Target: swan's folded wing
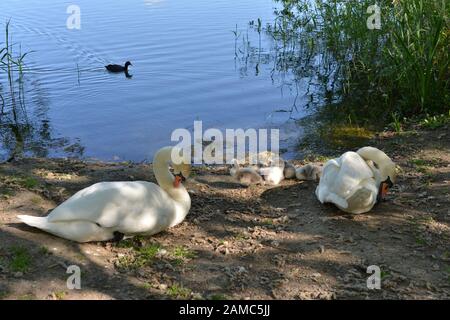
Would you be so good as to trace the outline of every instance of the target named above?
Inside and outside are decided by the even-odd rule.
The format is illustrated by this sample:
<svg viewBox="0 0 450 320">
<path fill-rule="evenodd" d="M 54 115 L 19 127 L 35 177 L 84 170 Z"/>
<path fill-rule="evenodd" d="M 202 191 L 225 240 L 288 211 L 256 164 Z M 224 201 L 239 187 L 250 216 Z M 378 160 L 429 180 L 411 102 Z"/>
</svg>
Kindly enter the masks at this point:
<svg viewBox="0 0 450 320">
<path fill-rule="evenodd" d="M 331 190 L 343 198 L 347 199 L 348 197 L 352 196 L 354 192 L 358 189 L 361 182 L 373 177 L 373 173 L 365 161 L 357 154 L 353 152 L 346 152 L 341 158 L 341 164 L 340 169 L 338 175 L 334 178 L 332 186 L 329 186 Z"/>
<path fill-rule="evenodd" d="M 325 185 L 329 186 L 332 185 L 333 181 L 335 181 L 339 174 L 341 165 L 340 160 L 342 159 L 338 158 L 336 159 L 332 159 L 327 162 L 324 167 L 322 172 L 322 176 L 320 180 L 319 185 Z"/>
<path fill-rule="evenodd" d="M 365 160 L 355 152 L 348 152 L 343 155 L 341 169 L 342 167 L 342 173 L 351 178 L 359 180 L 359 181 L 371 178 L 373 177 L 373 173 Z"/>
<path fill-rule="evenodd" d="M 115 226 L 127 216 L 139 214 L 148 209 L 156 209 L 163 206 L 168 197 L 166 193 L 158 186 L 152 183 L 136 181 L 138 182 L 103 182 L 95 184 L 78 192 L 66 201 L 52 211 L 48 217 L 49 222 L 57 222 L 81 220 L 85 220 L 97 223 L 104 227 L 111 227 Z"/>
<path fill-rule="evenodd" d="M 340 158 L 334 159 L 328 161 L 325 165 L 323 169 L 322 176 L 316 189 L 316 195 L 318 199 L 321 203 L 327 202 L 327 196 L 330 192 L 330 187 L 334 185 L 332 184 L 339 174 L 340 166 Z"/>
</svg>

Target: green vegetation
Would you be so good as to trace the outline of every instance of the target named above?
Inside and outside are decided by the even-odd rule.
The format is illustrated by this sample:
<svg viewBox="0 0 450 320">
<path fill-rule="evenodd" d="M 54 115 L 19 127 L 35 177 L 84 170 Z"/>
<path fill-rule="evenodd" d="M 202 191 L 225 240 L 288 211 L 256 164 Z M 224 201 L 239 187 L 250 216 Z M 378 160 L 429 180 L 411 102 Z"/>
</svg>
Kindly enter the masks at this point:
<svg viewBox="0 0 450 320">
<path fill-rule="evenodd" d="M 28 53 L 22 54 L 17 55 L 19 56 L 14 56 L 13 51 L 13 46 L 10 42 L 10 21 L 8 21 L 5 26 L 5 41 L 3 49 L 0 46 L 0 64 L 1 68 L 5 70 L 5 69 L 10 70 L 13 66 L 17 66 L 19 68 L 19 72 L 23 70 L 23 65 L 24 59 Z"/>
<path fill-rule="evenodd" d="M 374 133 L 367 129 L 356 125 L 351 125 L 344 124 L 340 125 L 336 125 L 332 126 L 322 127 L 318 130 L 320 139 L 333 146 L 334 147 L 347 149 L 356 148 L 366 144 L 374 135 Z"/>
<path fill-rule="evenodd" d="M 367 23 L 371 14 L 366 10 L 376 2 L 369 0 L 343 0 L 323 1 L 291 0 L 276 0 L 282 7 L 275 12 L 277 17 L 275 23 L 267 25 L 265 30 L 277 43 L 275 71 L 293 74 L 296 82 L 306 78 L 317 79 L 317 88 L 308 91 L 312 106 L 322 107 L 324 113 L 329 113 L 329 123 L 343 123 L 380 128 L 389 124 L 397 133 L 402 130 L 401 123 L 404 118 L 428 118 L 422 123 L 426 127 L 434 128 L 448 122 L 450 99 L 450 80 L 449 61 L 450 47 L 449 8 L 447 0 L 382 0 L 377 2 L 381 9 L 381 29 L 369 30 Z"/>
<path fill-rule="evenodd" d="M 53 297 L 54 296 L 56 300 L 63 300 L 66 295 L 66 292 L 62 291 L 57 291 L 53 293 Z"/>
<path fill-rule="evenodd" d="M 41 110 L 33 110 L 34 115 L 30 117 L 29 110 L 26 104 L 30 100 L 26 99 L 27 91 L 26 71 L 27 71 L 26 61 L 30 52 L 22 53 L 20 43 L 13 40 L 12 29 L 9 21 L 4 26 L 4 38 L 0 40 L 0 144 L 8 160 L 23 157 L 27 151 L 31 151 L 33 155 L 44 156 L 48 154 L 47 149 L 52 143 L 62 148 L 68 141 L 60 141 L 56 142 L 51 135 L 51 129 L 48 124 L 46 112 L 41 107 Z M 32 187 L 33 181 L 26 183 Z M 82 152 L 83 150 L 78 148 L 76 152 Z"/>
<path fill-rule="evenodd" d="M 432 116 L 427 115 L 427 117 L 420 122 L 421 126 L 425 128 L 432 129 L 436 129 L 450 123 L 450 109 L 448 113 L 449 114 L 444 114 Z"/>
<path fill-rule="evenodd" d="M 7 73 L 7 78 L 11 91 L 12 99 L 15 100 L 14 97 L 15 92 L 13 91 L 14 85 L 14 71 L 17 70 L 19 75 L 19 82 L 21 83 L 23 78 L 24 60 L 28 53 L 23 54 L 19 52 L 19 54 L 15 56 L 14 47 L 11 43 L 10 28 L 10 22 L 8 21 L 5 26 L 5 40 L 4 44 L 0 43 L 0 71 L 3 71 Z M 5 100 L 0 92 L 0 103 L 1 101 L 0 110 L 0 115 L 4 113 L 5 104 Z M 23 97 L 19 97 L 20 101 Z"/>
<path fill-rule="evenodd" d="M 167 294 L 171 297 L 173 298 L 186 299 L 190 297 L 192 292 L 190 289 L 186 288 L 181 285 L 177 284 L 174 284 L 167 289 Z"/>
<path fill-rule="evenodd" d="M 12 249 L 11 247 L 12 256 L 11 260 L 9 264 L 9 269 L 13 272 L 25 272 L 29 270 L 31 266 L 32 259 L 26 248 L 22 247 L 13 247 Z"/>
<path fill-rule="evenodd" d="M 417 171 L 424 174 L 428 174 L 430 170 L 433 166 L 437 164 L 437 163 L 431 160 L 429 161 L 421 159 L 414 159 L 410 160 L 410 162 L 415 167 Z"/>
<path fill-rule="evenodd" d="M 38 181 L 35 178 L 31 177 L 25 177 L 20 181 L 23 187 L 28 188 L 26 189 L 31 189 L 37 186 L 38 185 Z"/>
<path fill-rule="evenodd" d="M 427 165 L 427 161 L 422 159 L 412 159 L 410 162 L 414 165 L 418 167 L 421 166 L 425 166 Z"/>
<path fill-rule="evenodd" d="M 158 252 L 162 247 L 158 244 L 149 244 L 151 245 L 140 247 L 134 247 L 133 245 L 133 250 L 130 254 L 120 257 L 115 265 L 122 269 L 132 269 L 132 270 L 136 269 L 152 264 Z M 126 245 L 130 245 L 130 243 L 125 241 Z"/>
<path fill-rule="evenodd" d="M 400 117 L 395 113 L 392 113 L 391 117 L 392 117 L 393 122 L 390 124 L 393 130 L 397 133 L 401 133 L 403 131 L 402 129 L 402 125 Z"/>
<path fill-rule="evenodd" d="M 141 286 L 140 287 L 146 290 L 149 290 L 153 288 L 153 286 L 151 284 L 147 283 L 143 283 L 139 285 Z"/>
<path fill-rule="evenodd" d="M 184 259 L 191 259 L 196 257 L 196 253 L 182 246 L 178 246 L 176 247 L 175 247 L 172 253 L 174 257 Z"/>
<path fill-rule="evenodd" d="M 419 236 L 417 236 L 415 240 L 418 245 L 425 246 L 427 244 L 426 240 Z"/>
<path fill-rule="evenodd" d="M 0 190 L 0 194 L 13 195 L 13 190 L 22 189 L 20 188 L 32 189 L 39 186 L 39 182 L 36 178 L 29 176 L 25 176 L 18 174 L 12 173 L 7 174 L 0 174 L 1 180 Z"/>
<path fill-rule="evenodd" d="M 132 270 L 152 265 L 157 260 L 163 260 L 174 266 L 179 266 L 184 264 L 190 260 L 196 258 L 196 253 L 193 251 L 183 246 L 176 246 L 171 249 L 164 249 L 160 244 L 156 243 L 145 244 L 145 239 L 138 237 L 133 237 L 135 238 L 121 241 L 118 245 L 118 247 L 130 249 L 127 254 L 123 254 L 117 259 L 116 266 L 121 269 L 127 269 Z"/>
<path fill-rule="evenodd" d="M 228 300 L 228 297 L 226 295 L 222 294 L 212 294 L 209 298 L 209 300 Z"/>
<path fill-rule="evenodd" d="M 53 253 L 47 248 L 48 247 L 43 246 L 42 245 L 39 249 L 39 253 L 42 255 L 49 255 Z"/>
<path fill-rule="evenodd" d="M 151 244 L 151 245 L 143 247 L 138 250 L 138 259 L 142 261 L 145 265 L 146 264 L 154 259 L 161 247 L 159 244 Z"/>
<path fill-rule="evenodd" d="M 390 273 L 386 271 L 381 270 L 381 276 L 380 274 L 382 280 L 383 279 L 384 279 L 390 275 Z"/>
<path fill-rule="evenodd" d="M 270 226 L 274 225 L 274 223 L 273 219 L 267 218 L 266 218 L 261 221 L 262 223 L 262 224 Z"/>
</svg>

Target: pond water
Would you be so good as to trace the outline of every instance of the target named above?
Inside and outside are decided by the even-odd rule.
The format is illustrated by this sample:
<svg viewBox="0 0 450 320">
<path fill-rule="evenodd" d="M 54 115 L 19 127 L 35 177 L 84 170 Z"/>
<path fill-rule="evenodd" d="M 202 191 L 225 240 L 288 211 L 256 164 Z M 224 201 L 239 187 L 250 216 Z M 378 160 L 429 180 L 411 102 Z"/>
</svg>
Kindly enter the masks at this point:
<svg viewBox="0 0 450 320">
<path fill-rule="evenodd" d="M 263 24 L 273 22 L 275 3 L 271 0 L 130 0 L 126 1 L 96 0 L 63 1 L 59 0 L 0 0 L 0 21 L 3 33 L 5 22 L 11 19 L 10 34 L 16 51 L 31 52 L 25 57 L 26 66 L 22 81 L 16 76 L 13 81 L 14 91 L 9 90 L 5 72 L 0 77 L 0 91 L 6 103 L 1 120 L 1 141 L 0 156 L 5 159 L 22 147 L 26 156 L 60 157 L 69 156 L 107 160 L 127 160 L 138 161 L 149 160 L 159 147 L 173 143 L 170 139 L 172 131 L 177 128 L 192 129 L 194 120 L 203 120 L 203 128 L 281 128 L 281 147 L 293 148 L 300 131 L 290 117 L 301 118 L 306 112 L 300 108 L 294 114 L 274 111 L 290 108 L 294 102 L 301 107 L 305 98 L 301 88 L 293 88 L 288 74 L 275 72 L 271 52 L 274 44 L 267 35 L 258 33 L 248 22 L 260 18 Z M 67 6 L 77 4 L 81 10 L 81 29 L 67 29 L 66 22 L 68 17 Z M 132 78 L 106 72 L 103 66 L 109 63 L 124 64 L 128 59 L 134 64 L 130 69 Z M 0 34 L 0 44 L 4 44 L 4 35 Z M 10 96 L 17 89 L 15 100 Z M 237 27 L 238 38 L 233 32 Z"/>
</svg>

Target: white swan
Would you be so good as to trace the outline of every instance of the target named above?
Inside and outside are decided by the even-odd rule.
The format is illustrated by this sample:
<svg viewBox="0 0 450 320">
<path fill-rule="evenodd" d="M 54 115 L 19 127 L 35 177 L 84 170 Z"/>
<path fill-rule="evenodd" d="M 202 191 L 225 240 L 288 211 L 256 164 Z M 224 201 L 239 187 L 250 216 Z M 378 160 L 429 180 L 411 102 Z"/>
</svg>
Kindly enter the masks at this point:
<svg viewBox="0 0 450 320">
<path fill-rule="evenodd" d="M 126 236 L 155 234 L 178 224 L 184 220 L 190 209 L 191 201 L 189 194 L 180 182 L 190 174 L 190 160 L 185 159 L 173 165 L 175 176 L 170 173 L 169 166 L 174 151 L 179 153 L 180 149 L 173 147 L 166 147 L 159 150 L 154 157 L 153 168 L 159 186 L 153 183 L 144 181 L 126 182 L 100 182 L 79 191 L 52 211 L 47 217 L 36 217 L 23 215 L 17 216 L 20 220 L 29 225 L 63 238 L 79 242 L 104 241 Z"/>
<path fill-rule="evenodd" d="M 372 147 L 364 147 L 355 152 L 346 152 L 341 157 L 328 161 L 324 167 L 320 182 L 316 190 L 316 195 L 321 203 L 329 202 L 333 203 L 343 211 L 356 214 L 363 213 L 370 211 L 377 201 L 384 196 L 388 189 L 395 181 L 396 172 L 394 163 L 384 152 Z"/>
</svg>

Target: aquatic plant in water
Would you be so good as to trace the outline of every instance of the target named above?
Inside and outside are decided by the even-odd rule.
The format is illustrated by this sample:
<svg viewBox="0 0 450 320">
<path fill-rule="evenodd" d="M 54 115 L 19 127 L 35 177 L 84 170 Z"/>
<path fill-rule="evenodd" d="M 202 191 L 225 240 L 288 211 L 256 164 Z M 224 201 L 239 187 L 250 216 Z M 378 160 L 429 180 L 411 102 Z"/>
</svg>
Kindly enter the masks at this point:
<svg viewBox="0 0 450 320">
<path fill-rule="evenodd" d="M 338 105 L 327 110 L 333 113 L 333 119 L 339 118 L 356 123 L 372 122 L 375 118 L 380 125 L 391 122 L 393 113 L 397 120 L 412 116 L 444 114 L 448 112 L 450 103 L 450 83 L 449 58 L 450 50 L 449 7 L 445 0 L 386 0 L 378 1 L 381 9 L 381 29 L 369 30 L 366 23 L 370 16 L 366 10 L 373 5 L 373 0 L 335 0 L 323 1 L 297 0 L 275 0 L 280 6 L 275 12 L 276 20 L 263 29 L 274 41 L 274 71 L 292 75 L 291 84 L 297 85 L 301 79 L 310 78 L 313 90 L 307 92 L 311 97 L 309 106 L 317 107 Z M 261 26 L 254 23 L 250 24 L 259 32 Z M 395 122 L 398 130 L 399 123 Z"/>
<path fill-rule="evenodd" d="M 50 124 L 46 116 L 46 108 L 43 104 L 36 105 L 33 113 L 38 114 L 38 116 L 29 117 L 25 101 L 25 59 L 29 52 L 22 54 L 19 49 L 17 54 L 17 44 L 12 42 L 12 38 L 10 30 L 10 21 L 5 24 L 4 42 L 0 42 L 0 160 L 10 160 L 22 156 L 26 153 L 31 151 L 34 156 L 47 156 L 49 148 L 57 148 L 66 146 L 69 141 L 63 138 L 54 140 L 51 136 L 51 129 Z M 69 150 L 65 153 L 76 154 L 74 155 L 82 154 L 83 148 L 79 145 L 74 144 L 78 148 L 73 152 Z"/>
</svg>

